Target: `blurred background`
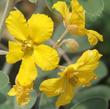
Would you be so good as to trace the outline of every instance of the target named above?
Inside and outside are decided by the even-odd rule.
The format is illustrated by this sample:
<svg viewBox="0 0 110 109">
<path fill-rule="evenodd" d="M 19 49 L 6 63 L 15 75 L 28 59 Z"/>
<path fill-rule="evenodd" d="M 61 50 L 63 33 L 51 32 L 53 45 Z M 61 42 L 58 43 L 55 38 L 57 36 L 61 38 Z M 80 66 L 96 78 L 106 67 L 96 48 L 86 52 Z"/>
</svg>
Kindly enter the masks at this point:
<svg viewBox="0 0 110 109">
<path fill-rule="evenodd" d="M 68 62 L 68 58 L 74 63 L 75 61 L 85 50 L 94 48 L 99 50 L 99 52 L 103 54 L 100 64 L 96 71 L 98 78 L 97 80 L 93 82 L 91 86 L 87 88 L 83 88 L 79 89 L 74 99 L 70 104 L 66 106 L 60 107 L 60 109 L 92 109 L 97 107 L 97 109 L 110 109 L 110 72 L 110 20 L 110 0 L 79 0 L 80 2 L 84 7 L 86 11 L 86 26 L 87 28 L 95 30 L 102 34 L 104 38 L 104 42 L 102 43 L 99 42 L 96 46 L 90 46 L 88 42 L 86 37 L 74 36 L 70 35 L 72 34 L 67 34 L 67 37 L 64 39 L 75 39 L 80 47 L 77 46 L 73 47 L 73 45 L 68 43 L 63 44 L 61 47 L 60 53 L 61 55 L 61 59 L 60 64 L 65 66 Z M 34 89 L 35 89 L 32 93 L 32 99 L 30 103 L 26 106 L 24 107 L 20 107 L 17 105 L 14 97 L 8 97 L 7 94 L 11 86 L 15 84 L 15 78 L 19 69 L 20 63 L 22 62 L 18 62 L 12 65 L 6 64 L 6 60 L 4 55 L 1 55 L 0 58 L 0 109 L 57 109 L 54 104 L 54 102 L 56 98 L 48 98 L 44 95 L 40 93 L 38 88 L 40 83 L 46 78 L 48 78 L 55 77 L 58 70 L 57 68 L 56 70 L 46 73 L 45 73 L 39 69 L 39 76 L 35 83 Z M 5 17 L 9 14 L 9 10 L 16 9 L 16 8 L 22 11 L 23 14 L 25 15 L 26 19 L 29 19 L 33 13 L 44 13 L 51 17 L 55 23 L 55 27 L 53 35 L 52 40 L 46 43 L 52 45 L 51 41 L 56 41 L 65 29 L 63 25 L 62 19 L 59 13 L 54 10 L 51 9 L 52 5 L 58 0 L 0 0 L 0 50 L 3 50 L 8 51 L 8 40 L 12 40 L 12 36 L 8 33 L 5 27 L 5 24 L 3 24 L 3 17 Z M 65 0 L 69 6 L 70 1 L 69 0 Z M 65 60 L 65 56 L 66 54 L 67 58 Z"/>
</svg>

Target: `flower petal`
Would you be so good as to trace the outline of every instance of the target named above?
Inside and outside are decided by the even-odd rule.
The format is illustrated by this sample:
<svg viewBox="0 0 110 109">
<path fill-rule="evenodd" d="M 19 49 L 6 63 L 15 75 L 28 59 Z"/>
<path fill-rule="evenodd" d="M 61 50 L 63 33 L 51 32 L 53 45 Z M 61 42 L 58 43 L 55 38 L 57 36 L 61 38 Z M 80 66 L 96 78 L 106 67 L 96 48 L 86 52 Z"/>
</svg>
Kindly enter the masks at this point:
<svg viewBox="0 0 110 109">
<path fill-rule="evenodd" d="M 94 71 L 96 68 L 99 62 L 96 62 L 96 64 L 89 64 L 88 66 L 86 62 L 81 62 L 80 64 L 80 62 L 75 64 L 69 65 L 67 68 L 67 72 L 65 69 L 66 73 L 66 75 L 69 79 L 70 76 L 70 82 L 75 86 L 79 87 L 83 86 L 87 86 L 91 84 L 91 81 L 96 79 L 97 76 L 96 75 Z M 75 81 L 74 81 L 75 77 L 77 78 L 75 83 Z M 71 66 L 71 72 L 69 69 Z M 73 80 L 71 78 L 72 76 Z"/>
<path fill-rule="evenodd" d="M 31 84 L 36 78 L 37 76 L 37 71 L 33 58 L 30 56 L 25 56 L 22 61 L 19 72 L 18 71 L 17 80 L 22 86 L 24 86 Z"/>
<path fill-rule="evenodd" d="M 87 86 L 91 85 L 92 82 L 91 81 L 95 80 L 97 78 L 97 74 L 96 76 L 95 72 L 87 71 L 83 71 L 85 72 L 81 72 L 77 74 L 77 76 L 79 79 L 78 83 L 77 83 L 80 87 L 82 85 L 83 86 Z"/>
<path fill-rule="evenodd" d="M 60 1 L 58 1 L 58 2 L 54 4 L 52 8 L 54 8 L 61 14 L 64 19 L 66 19 L 67 18 L 69 14 L 69 10 L 66 4 L 66 2 Z"/>
<path fill-rule="evenodd" d="M 87 86 L 91 84 L 91 81 L 96 79 L 96 75 L 94 71 L 95 71 L 99 63 L 99 59 L 100 59 L 102 55 L 96 50 L 87 50 L 87 51 L 83 53 L 81 57 L 78 59 L 76 63 L 71 65 L 68 67 L 67 66 L 68 70 L 67 68 L 68 71 L 66 71 L 66 76 L 71 77 L 74 79 L 71 81 L 75 82 L 73 81 L 75 78 L 75 77 L 77 78 L 76 81 L 75 85 L 76 83 L 77 87 L 82 86 Z M 72 71 L 70 71 L 69 68 L 74 68 L 70 70 Z M 75 73 L 72 73 L 73 72 Z"/>
<path fill-rule="evenodd" d="M 82 54 L 82 55 L 78 60 L 76 63 L 76 65 L 78 68 L 77 67 L 78 71 L 82 71 L 80 72 L 84 71 L 82 72 L 86 71 L 90 71 L 90 72 L 95 70 L 99 63 L 99 59 L 100 59 L 102 55 L 96 50 L 95 49 L 93 50 L 88 50 Z M 73 64 L 73 66 L 74 66 L 74 65 Z"/>
<path fill-rule="evenodd" d="M 46 15 L 42 14 L 33 14 L 32 16 L 28 21 L 29 30 L 30 36 L 33 41 L 37 43 L 40 43 L 49 39 L 52 35 L 53 31 L 53 27 L 54 25 L 52 19 Z"/>
<path fill-rule="evenodd" d="M 71 85 L 68 81 L 66 84 L 66 87 L 64 91 L 58 98 L 57 103 L 56 101 L 56 106 L 59 107 L 67 104 L 70 103 L 74 95 L 73 87 L 72 84 Z"/>
<path fill-rule="evenodd" d="M 33 89 L 33 81 L 31 84 L 24 86 L 20 85 L 18 81 L 17 80 L 16 78 L 16 83 L 13 87 L 9 92 L 8 95 L 11 96 L 16 96 L 17 102 L 19 105 L 23 106 L 29 103 L 29 102 L 31 98 L 31 96 L 30 95 Z"/>
<path fill-rule="evenodd" d="M 79 4 L 78 0 L 72 0 L 71 3 L 72 8 L 72 12 L 71 16 L 70 21 L 71 24 L 76 25 L 80 27 L 85 28 L 85 11 L 83 7 Z"/>
<path fill-rule="evenodd" d="M 22 45 L 21 44 L 17 42 L 9 41 L 9 51 L 7 55 L 6 54 L 6 59 L 8 63 L 15 63 L 20 60 L 21 60 L 24 54 L 22 50 Z"/>
<path fill-rule="evenodd" d="M 89 42 L 91 45 L 95 45 L 99 42 L 97 41 L 100 41 L 102 42 L 103 40 L 103 36 L 97 32 L 93 30 L 87 30 L 87 33 L 86 33 L 88 37 Z"/>
<path fill-rule="evenodd" d="M 8 93 L 9 96 L 15 96 L 16 94 L 16 89 L 14 87 L 12 88 L 11 89 Z"/>
<path fill-rule="evenodd" d="M 13 10 L 15 11 L 11 11 L 10 14 L 6 20 L 6 25 L 8 29 L 9 33 L 10 31 L 10 34 L 14 35 L 12 36 L 19 40 L 26 40 L 26 39 L 28 36 L 28 30 L 26 22 L 26 20 L 21 12 L 17 10 Z"/>
<path fill-rule="evenodd" d="M 53 78 L 51 79 L 45 80 L 41 83 L 40 87 L 40 91 L 44 92 L 48 97 L 56 96 L 63 92 L 64 83 L 64 79 L 62 78 Z"/>
<path fill-rule="evenodd" d="M 59 58 L 58 54 L 56 50 L 46 45 L 40 44 L 42 45 L 37 46 L 34 51 L 34 58 L 36 62 L 36 63 L 41 69 L 46 70 L 51 70 L 57 67 L 57 66 L 59 62 Z"/>
</svg>

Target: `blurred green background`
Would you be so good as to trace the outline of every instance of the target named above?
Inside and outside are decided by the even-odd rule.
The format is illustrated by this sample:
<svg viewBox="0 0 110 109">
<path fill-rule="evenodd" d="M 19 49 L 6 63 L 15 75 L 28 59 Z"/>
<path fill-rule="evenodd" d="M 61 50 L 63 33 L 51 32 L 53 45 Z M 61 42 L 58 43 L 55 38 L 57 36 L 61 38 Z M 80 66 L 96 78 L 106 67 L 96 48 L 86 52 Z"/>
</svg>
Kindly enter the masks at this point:
<svg viewBox="0 0 110 109">
<path fill-rule="evenodd" d="M 110 69 L 110 0 L 79 0 L 80 2 L 84 7 L 86 11 L 86 26 L 87 28 L 95 30 L 102 34 L 104 38 L 104 42 L 102 43 L 99 42 L 96 46 L 90 46 L 86 38 L 87 37 L 75 37 L 77 36 L 71 37 L 71 34 L 68 34 L 66 38 L 72 39 L 73 37 L 79 44 L 79 48 L 74 52 L 69 48 L 65 45 L 62 46 L 62 48 L 69 57 L 73 62 L 86 50 L 95 48 L 99 50 L 99 52 L 103 54 L 100 64 L 96 71 L 98 78 L 97 80 L 93 82 L 91 86 L 87 88 L 82 88 L 78 90 L 75 97 L 72 101 L 71 103 L 66 106 L 60 107 L 60 109 L 96 109 L 94 108 L 101 109 L 110 109 L 110 73 L 109 75 Z M 35 89 L 32 93 L 32 99 L 30 103 L 27 106 L 23 107 L 19 107 L 16 102 L 14 97 L 9 97 L 8 98 L 7 93 L 12 85 L 14 85 L 15 81 L 15 78 L 18 71 L 19 70 L 20 62 L 15 63 L 14 65 L 10 65 L 6 63 L 5 56 L 1 55 L 0 58 L 0 109 L 57 109 L 54 104 L 56 98 L 48 98 L 44 95 L 40 93 L 38 89 L 39 85 L 44 79 L 44 78 L 48 78 L 55 77 L 58 70 L 57 68 L 56 70 L 46 73 L 42 72 L 39 68 L 39 76 L 36 81 L 35 84 L 34 89 Z M 5 27 L 5 25 L 1 26 L 3 19 L 4 14 L 4 10 L 6 9 L 7 2 L 9 2 L 9 6 L 7 10 L 7 15 L 11 9 L 17 8 L 22 11 L 26 18 L 27 20 L 32 14 L 33 13 L 44 13 L 51 17 L 55 23 L 55 28 L 52 40 L 56 41 L 65 29 L 63 25 L 62 19 L 59 13 L 54 10 L 53 11 L 51 7 L 57 0 L 15 0 L 17 1 L 11 0 L 0 0 L 0 50 L 8 50 L 8 42 L 12 37 L 7 31 Z M 61 65 L 65 65 L 67 64 L 62 55 L 60 63 Z M 69 6 L 70 1 L 71 0 L 65 0 L 68 4 Z M 49 41 L 48 44 L 50 44 Z"/>
</svg>

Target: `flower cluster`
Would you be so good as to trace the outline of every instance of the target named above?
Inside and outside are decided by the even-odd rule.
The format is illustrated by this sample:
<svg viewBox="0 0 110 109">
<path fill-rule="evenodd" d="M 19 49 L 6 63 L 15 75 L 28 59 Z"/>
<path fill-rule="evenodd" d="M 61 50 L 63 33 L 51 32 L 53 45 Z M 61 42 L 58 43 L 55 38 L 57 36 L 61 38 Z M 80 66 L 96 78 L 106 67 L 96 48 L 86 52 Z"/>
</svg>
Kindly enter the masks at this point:
<svg viewBox="0 0 110 109">
<path fill-rule="evenodd" d="M 64 24 L 68 31 L 72 33 L 74 35 L 78 35 L 87 36 L 89 41 L 91 45 L 93 45 L 97 44 L 98 40 L 103 41 L 103 36 L 101 35 L 97 32 L 93 30 L 89 30 L 85 28 L 85 11 L 83 7 L 81 7 L 83 6 L 79 4 L 78 0 L 71 0 L 71 10 L 73 11 L 69 11 L 69 9 L 65 2 L 61 1 L 59 1 L 53 5 L 53 9 L 54 8 L 62 15 L 64 22 Z"/>
<path fill-rule="evenodd" d="M 42 43 L 50 39 L 53 33 L 54 27 L 54 23 L 51 18 L 44 14 L 33 14 L 27 22 L 23 15 L 19 10 L 14 10 L 12 11 L 11 11 L 7 19 L 6 20 L 6 26 L 10 34 L 14 37 L 14 41 L 9 41 L 9 51 L 6 57 L 7 62 L 11 64 L 16 63 L 16 62 L 21 60 L 22 61 L 17 75 L 15 84 L 8 94 L 10 96 L 16 96 L 18 104 L 23 105 L 27 104 L 29 102 L 30 98 L 30 94 L 33 89 L 33 84 L 37 77 L 37 70 L 36 65 L 42 69 L 42 70 L 47 71 L 52 70 L 58 67 L 59 62 L 60 58 L 59 54 L 56 49 Z M 102 55 L 95 49 L 93 50 L 89 50 L 85 51 L 82 55 L 76 62 L 76 63 L 65 66 L 63 70 L 59 73 L 58 72 L 59 77 L 57 78 L 48 79 L 43 81 L 40 86 L 40 91 L 44 92 L 46 95 L 50 97 L 55 96 L 59 96 L 57 102 L 56 101 L 56 106 L 60 106 L 65 105 L 71 102 L 72 98 L 74 97 L 75 91 L 78 87 L 84 86 L 88 86 L 90 85 L 92 80 L 96 79 L 95 69 L 97 68 L 100 59 Z M 71 10 L 73 11 L 69 11 L 69 7 L 65 4 L 67 2 L 59 1 L 53 5 L 53 9 L 54 8 L 62 15 L 64 24 L 67 31 L 73 34 L 74 35 L 86 35 L 91 45 L 93 45 L 97 44 L 98 40 L 103 41 L 103 37 L 97 32 L 93 30 L 89 30 L 85 28 L 85 11 L 84 9 L 77 0 L 71 0 Z"/>
</svg>

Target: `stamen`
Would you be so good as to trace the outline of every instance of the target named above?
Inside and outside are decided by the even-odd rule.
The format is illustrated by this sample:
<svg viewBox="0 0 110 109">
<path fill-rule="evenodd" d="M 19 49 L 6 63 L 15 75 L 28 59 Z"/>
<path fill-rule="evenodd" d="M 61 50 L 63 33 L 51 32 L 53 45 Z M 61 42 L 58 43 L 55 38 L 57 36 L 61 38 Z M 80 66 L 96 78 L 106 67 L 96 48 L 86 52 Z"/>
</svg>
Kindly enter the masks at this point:
<svg viewBox="0 0 110 109">
<path fill-rule="evenodd" d="M 33 42 L 31 40 L 27 40 L 23 42 L 22 47 L 22 51 L 26 51 L 29 50 L 33 48 Z"/>
<path fill-rule="evenodd" d="M 61 88 L 60 88 L 58 89 L 57 89 L 55 93 L 60 94 L 64 92 L 65 91 Z"/>
</svg>

